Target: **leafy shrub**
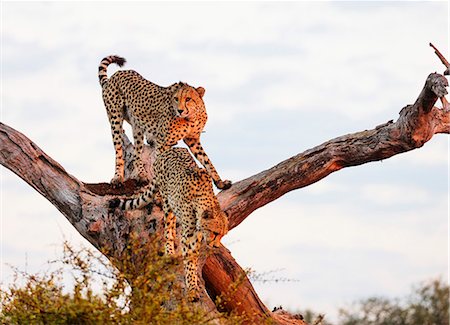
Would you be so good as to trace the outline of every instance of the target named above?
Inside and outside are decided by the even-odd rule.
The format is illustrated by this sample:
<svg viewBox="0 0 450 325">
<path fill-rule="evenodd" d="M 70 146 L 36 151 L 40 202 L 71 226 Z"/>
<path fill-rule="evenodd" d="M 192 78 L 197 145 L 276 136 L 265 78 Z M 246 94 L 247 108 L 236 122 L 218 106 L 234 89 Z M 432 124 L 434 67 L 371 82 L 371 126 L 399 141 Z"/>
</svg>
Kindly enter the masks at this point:
<svg viewBox="0 0 450 325">
<path fill-rule="evenodd" d="M 76 250 L 65 241 L 63 257 L 57 261 L 50 262 L 57 269 L 41 274 L 29 274 L 15 269 L 15 281 L 5 290 L 0 290 L 0 324 L 208 324 L 219 318 L 226 324 L 241 324 L 243 317 L 208 312 L 196 305 L 185 300 L 179 278 L 183 273 L 179 260 L 160 255 L 158 245 L 151 243 L 145 245 L 154 245 L 150 249 L 137 242 L 131 240 L 131 244 L 114 263 L 120 266 L 120 272 L 100 253 L 85 249 Z M 67 274 L 64 268 L 69 268 L 73 283 L 73 288 L 66 288 L 63 283 Z"/>
<path fill-rule="evenodd" d="M 374 297 L 363 300 L 355 304 L 348 309 L 340 309 L 341 318 L 339 324 L 344 325 L 355 325 L 359 324 L 372 325 L 449 325 L 449 286 L 440 279 L 437 279 L 424 283 L 414 290 L 412 294 L 402 301 L 398 299 L 394 300 L 383 298 Z"/>
</svg>

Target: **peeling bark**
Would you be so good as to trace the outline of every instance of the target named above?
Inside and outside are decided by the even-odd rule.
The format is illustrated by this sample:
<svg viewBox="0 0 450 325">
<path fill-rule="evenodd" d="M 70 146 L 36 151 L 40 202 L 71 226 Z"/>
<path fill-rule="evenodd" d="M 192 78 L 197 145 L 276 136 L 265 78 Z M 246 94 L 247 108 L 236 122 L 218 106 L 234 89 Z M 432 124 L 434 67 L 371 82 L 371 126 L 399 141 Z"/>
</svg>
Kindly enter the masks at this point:
<svg viewBox="0 0 450 325">
<path fill-rule="evenodd" d="M 236 183 L 228 190 L 219 193 L 218 197 L 222 207 L 229 215 L 231 229 L 237 226 L 255 210 L 291 191 L 315 183 L 330 174 L 343 168 L 389 158 L 394 155 L 421 147 L 437 133 L 450 133 L 450 107 L 445 99 L 447 80 L 442 75 L 434 73 L 428 76 L 423 89 L 414 104 L 403 108 L 397 121 L 390 121 L 372 129 L 342 136 L 331 140 L 288 159 L 271 168 Z M 138 190 L 132 181 L 127 181 L 122 189 L 114 189 L 107 183 L 87 184 L 80 181 L 65 171 L 63 167 L 47 155 L 26 136 L 0 122 L 0 163 L 15 173 L 52 203 L 72 224 L 80 234 L 100 250 L 110 252 L 108 256 L 120 270 L 119 260 L 132 233 L 144 241 L 151 236 L 162 236 L 162 213 L 158 207 L 154 207 L 151 212 L 145 209 L 125 213 L 117 211 L 113 214 L 109 212 L 107 206 L 110 199 L 124 195 L 129 195 Z M 211 309 L 213 299 L 220 294 L 227 291 L 231 284 L 239 278 L 240 284 L 223 307 L 225 311 L 244 313 L 256 320 L 270 319 L 279 324 L 306 324 L 297 316 L 293 316 L 283 312 L 270 312 L 260 300 L 244 272 L 224 246 L 206 258 L 203 273 L 205 288 L 209 295 L 204 294 L 200 302 L 203 307 Z M 127 162 L 126 177 L 130 174 L 132 146 L 126 137 L 125 158 Z M 150 149 L 146 146 L 143 159 L 149 172 L 154 158 Z M 445 105 L 442 109 L 434 106 L 439 97 Z"/>
</svg>

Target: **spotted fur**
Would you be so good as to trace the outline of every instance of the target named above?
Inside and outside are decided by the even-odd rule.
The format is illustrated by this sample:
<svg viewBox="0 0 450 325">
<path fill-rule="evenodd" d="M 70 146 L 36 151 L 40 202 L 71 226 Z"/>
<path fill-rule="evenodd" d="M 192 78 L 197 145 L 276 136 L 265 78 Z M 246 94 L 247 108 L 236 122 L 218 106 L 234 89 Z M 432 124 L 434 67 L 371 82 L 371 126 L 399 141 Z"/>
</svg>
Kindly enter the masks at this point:
<svg viewBox="0 0 450 325">
<path fill-rule="evenodd" d="M 185 274 L 185 279 L 189 300 L 199 300 L 198 276 L 198 254 L 204 239 L 210 247 L 219 246 L 220 240 L 228 231 L 228 220 L 225 214 L 221 209 L 212 187 L 211 176 L 203 169 L 198 167 L 186 148 L 171 148 L 160 154 L 154 164 L 156 179 L 145 192 L 131 199 L 121 200 L 115 199 L 110 202 L 110 208 L 120 207 L 121 209 L 128 210 L 144 206 L 150 202 L 156 189 L 159 189 L 162 199 L 164 215 L 165 252 L 169 255 L 175 255 L 176 219 L 180 222 L 182 230 L 181 237 L 181 245 Z"/>
<path fill-rule="evenodd" d="M 108 80 L 107 75 L 107 67 L 114 62 L 121 67 L 126 61 L 118 56 L 108 56 L 101 61 L 98 74 L 104 102 L 110 123 L 112 136 L 115 149 L 115 174 L 111 182 L 115 186 L 124 183 L 124 168 L 122 134 L 123 130 L 123 120 L 127 121 L 132 127 L 134 142 L 134 151 L 133 155 L 134 167 L 132 178 L 142 182 L 147 181 L 147 176 L 141 160 L 141 155 L 145 137 L 148 143 L 155 145 L 158 154 L 168 149 L 182 139 L 188 146 L 193 154 L 206 169 L 219 189 L 228 189 L 231 185 L 230 181 L 222 181 L 200 143 L 200 136 L 207 119 L 206 109 L 202 98 L 206 90 L 201 87 L 195 88 L 185 83 L 179 82 L 166 87 L 159 86 L 145 79 L 138 72 L 131 70 L 116 71 Z"/>
</svg>

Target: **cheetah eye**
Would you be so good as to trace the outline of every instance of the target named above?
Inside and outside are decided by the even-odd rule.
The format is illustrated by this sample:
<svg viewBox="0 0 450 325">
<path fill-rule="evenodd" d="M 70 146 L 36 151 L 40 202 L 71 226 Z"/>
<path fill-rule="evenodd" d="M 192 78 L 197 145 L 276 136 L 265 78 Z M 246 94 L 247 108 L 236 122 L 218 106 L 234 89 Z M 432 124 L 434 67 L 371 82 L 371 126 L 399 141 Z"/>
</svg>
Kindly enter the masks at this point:
<svg viewBox="0 0 450 325">
<path fill-rule="evenodd" d="M 186 102 L 188 102 L 192 99 L 189 97 L 188 97 L 186 98 Z"/>
<path fill-rule="evenodd" d="M 178 98 L 176 97 L 175 96 L 174 101 L 178 103 Z"/>
<path fill-rule="evenodd" d="M 208 211 L 204 211 L 202 215 L 202 218 L 206 219 L 210 219 L 208 218 L 212 217 L 211 213 Z"/>
</svg>

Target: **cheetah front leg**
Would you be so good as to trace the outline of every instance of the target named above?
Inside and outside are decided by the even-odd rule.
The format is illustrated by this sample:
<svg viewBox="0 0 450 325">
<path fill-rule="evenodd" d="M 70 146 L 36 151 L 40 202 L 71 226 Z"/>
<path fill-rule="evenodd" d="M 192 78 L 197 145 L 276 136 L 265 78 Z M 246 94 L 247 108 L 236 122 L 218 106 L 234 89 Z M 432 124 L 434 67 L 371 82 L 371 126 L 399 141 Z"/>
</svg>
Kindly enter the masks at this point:
<svg viewBox="0 0 450 325">
<path fill-rule="evenodd" d="M 131 175 L 131 178 L 136 180 L 140 183 L 144 183 L 148 182 L 148 176 L 141 159 L 143 148 L 144 134 L 142 129 L 136 125 L 133 125 L 132 127 L 134 143 L 133 161 L 134 167 L 133 171 Z"/>
<path fill-rule="evenodd" d="M 199 253 L 202 237 L 201 232 L 196 231 L 195 222 L 190 222 L 187 220 L 182 222 L 182 232 L 181 243 L 186 287 L 188 300 L 194 302 L 198 301 L 200 298 L 200 291 L 198 285 L 198 263 Z"/>
<path fill-rule="evenodd" d="M 205 167 L 209 174 L 212 178 L 217 188 L 225 190 L 231 187 L 231 181 L 228 180 L 222 181 L 215 168 L 204 150 L 201 145 L 199 138 L 187 138 L 189 139 L 184 139 L 184 141 L 194 155 L 197 160 Z"/>
</svg>

